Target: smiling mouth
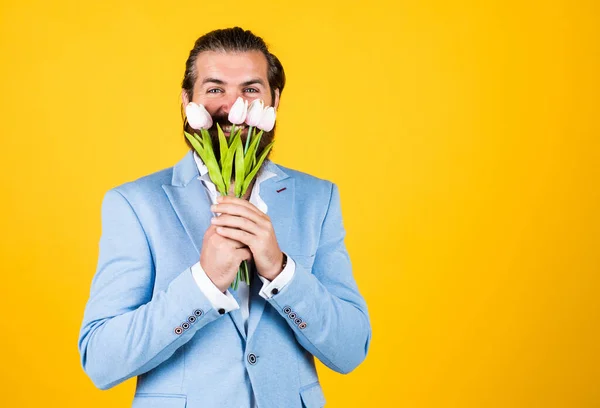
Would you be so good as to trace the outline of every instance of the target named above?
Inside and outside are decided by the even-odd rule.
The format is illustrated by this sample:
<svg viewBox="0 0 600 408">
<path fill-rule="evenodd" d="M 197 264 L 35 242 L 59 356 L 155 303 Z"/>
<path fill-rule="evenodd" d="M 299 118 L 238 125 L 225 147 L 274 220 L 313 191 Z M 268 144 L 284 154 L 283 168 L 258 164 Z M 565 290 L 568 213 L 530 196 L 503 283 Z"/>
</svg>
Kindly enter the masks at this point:
<svg viewBox="0 0 600 408">
<path fill-rule="evenodd" d="M 231 124 L 227 126 L 223 126 L 222 129 L 225 133 L 230 133 L 232 128 Z M 247 126 L 243 125 L 235 125 L 235 130 L 236 132 L 240 130 L 240 129 L 245 130 Z"/>
</svg>

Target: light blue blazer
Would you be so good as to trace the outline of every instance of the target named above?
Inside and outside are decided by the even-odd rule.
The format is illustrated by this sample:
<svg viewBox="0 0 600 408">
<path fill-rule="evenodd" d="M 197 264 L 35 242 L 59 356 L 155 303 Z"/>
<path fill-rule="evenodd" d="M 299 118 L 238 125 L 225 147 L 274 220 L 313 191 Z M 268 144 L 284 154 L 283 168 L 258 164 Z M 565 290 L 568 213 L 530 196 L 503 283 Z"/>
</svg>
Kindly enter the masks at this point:
<svg viewBox="0 0 600 408">
<path fill-rule="evenodd" d="M 78 343 L 83 368 L 98 388 L 107 389 L 138 375 L 133 407 L 188 408 L 213 407 L 248 407 L 253 396 L 259 408 L 279 408 L 322 407 L 325 401 L 315 368 L 313 356 L 338 373 L 348 373 L 365 360 L 372 330 L 365 302 L 358 291 L 345 245 L 339 193 L 336 184 L 266 161 L 265 166 L 277 175 L 261 183 L 261 197 L 266 203 L 279 245 L 296 263 L 294 278 L 268 301 L 257 294 L 261 284 L 252 284 L 247 333 L 244 329 L 240 309 L 222 315 L 215 310 L 194 281 L 190 267 L 198 261 L 204 234 L 213 215 L 191 151 L 175 166 L 114 188 L 106 193 L 102 206 L 102 231 L 97 269 L 84 315 Z"/>
</svg>

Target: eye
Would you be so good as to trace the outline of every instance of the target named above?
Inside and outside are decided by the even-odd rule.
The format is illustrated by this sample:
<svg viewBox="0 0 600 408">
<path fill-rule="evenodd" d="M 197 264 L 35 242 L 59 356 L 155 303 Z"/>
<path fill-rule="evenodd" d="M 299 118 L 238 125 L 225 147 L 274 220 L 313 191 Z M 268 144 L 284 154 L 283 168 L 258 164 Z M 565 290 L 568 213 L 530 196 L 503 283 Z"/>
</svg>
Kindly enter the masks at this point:
<svg viewBox="0 0 600 408">
<path fill-rule="evenodd" d="M 246 87 L 245 92 L 253 93 L 257 93 L 260 91 L 255 88 L 247 88 Z"/>
<path fill-rule="evenodd" d="M 210 89 L 206 92 L 209 93 L 215 93 L 222 92 L 222 90 L 218 88 L 214 88 Z"/>
</svg>

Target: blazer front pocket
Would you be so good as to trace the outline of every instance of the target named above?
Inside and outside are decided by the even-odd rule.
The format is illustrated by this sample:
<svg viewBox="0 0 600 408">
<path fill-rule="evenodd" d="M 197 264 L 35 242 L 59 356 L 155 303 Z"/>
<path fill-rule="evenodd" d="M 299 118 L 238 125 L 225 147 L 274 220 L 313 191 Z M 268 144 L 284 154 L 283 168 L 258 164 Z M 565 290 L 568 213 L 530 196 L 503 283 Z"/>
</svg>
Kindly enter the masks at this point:
<svg viewBox="0 0 600 408">
<path fill-rule="evenodd" d="M 134 397 L 132 408 L 186 408 L 186 395 L 180 394 L 143 393 L 137 393 Z"/>
<path fill-rule="evenodd" d="M 326 401 L 321 387 L 319 382 L 315 382 L 315 383 L 301 389 L 300 394 L 303 404 L 305 408 L 320 408 L 324 407 Z"/>
</svg>

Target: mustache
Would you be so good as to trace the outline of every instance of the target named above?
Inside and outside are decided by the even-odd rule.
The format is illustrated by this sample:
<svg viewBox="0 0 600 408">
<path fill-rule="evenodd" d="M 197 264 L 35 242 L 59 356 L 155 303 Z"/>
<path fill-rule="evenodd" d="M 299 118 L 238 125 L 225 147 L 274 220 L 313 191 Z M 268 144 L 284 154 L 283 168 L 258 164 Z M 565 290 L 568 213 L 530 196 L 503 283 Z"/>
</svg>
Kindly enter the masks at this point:
<svg viewBox="0 0 600 408">
<path fill-rule="evenodd" d="M 212 126 L 209 130 L 217 130 L 217 124 L 222 128 L 225 126 L 229 126 L 234 125 L 229 121 L 228 116 L 224 115 L 216 115 L 212 117 L 213 121 L 213 125 Z M 244 125 L 246 124 L 241 124 Z"/>
</svg>

